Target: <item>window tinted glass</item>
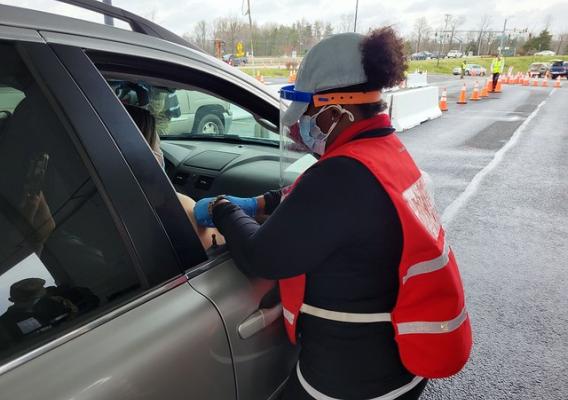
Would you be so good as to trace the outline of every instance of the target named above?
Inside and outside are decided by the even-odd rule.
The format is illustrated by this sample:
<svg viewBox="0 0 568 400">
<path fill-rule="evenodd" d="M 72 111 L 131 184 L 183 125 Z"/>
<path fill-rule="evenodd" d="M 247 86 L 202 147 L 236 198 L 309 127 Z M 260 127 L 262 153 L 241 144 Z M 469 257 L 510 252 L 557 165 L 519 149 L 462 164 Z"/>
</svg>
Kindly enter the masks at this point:
<svg viewBox="0 0 568 400">
<path fill-rule="evenodd" d="M 143 289 L 139 278 L 106 206 L 81 158 L 63 125 L 12 47 L 6 44 L 0 44 L 1 63 L 0 70 L 0 362 L 55 338 L 66 330 L 75 328 L 88 319 L 98 316 L 108 308 L 128 299 Z"/>
<path fill-rule="evenodd" d="M 109 84 L 123 103 L 145 108 L 149 110 L 155 117 L 157 130 L 160 137 L 207 136 L 235 136 L 239 138 L 263 141 L 269 140 L 278 143 L 279 135 L 261 127 L 256 121 L 251 113 L 238 106 L 213 95 L 196 90 L 190 90 L 173 87 L 166 87 L 153 85 L 147 82 L 116 80 L 109 79 Z"/>
</svg>

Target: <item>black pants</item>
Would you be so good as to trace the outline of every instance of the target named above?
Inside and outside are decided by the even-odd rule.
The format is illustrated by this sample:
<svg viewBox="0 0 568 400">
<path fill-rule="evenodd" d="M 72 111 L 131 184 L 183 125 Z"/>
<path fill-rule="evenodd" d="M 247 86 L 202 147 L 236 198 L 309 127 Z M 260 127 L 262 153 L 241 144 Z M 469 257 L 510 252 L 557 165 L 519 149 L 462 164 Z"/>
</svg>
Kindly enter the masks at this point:
<svg viewBox="0 0 568 400">
<path fill-rule="evenodd" d="M 493 82 L 492 91 L 494 92 L 496 89 L 497 83 L 499 79 L 500 73 L 493 73 Z"/>
<path fill-rule="evenodd" d="M 314 400 L 303 388 L 300 383 L 295 369 L 294 369 L 290 376 L 285 388 L 279 400 Z M 418 385 L 408 392 L 404 394 L 397 398 L 397 400 L 416 400 L 420 397 L 427 383 L 427 379 L 423 379 Z"/>
</svg>

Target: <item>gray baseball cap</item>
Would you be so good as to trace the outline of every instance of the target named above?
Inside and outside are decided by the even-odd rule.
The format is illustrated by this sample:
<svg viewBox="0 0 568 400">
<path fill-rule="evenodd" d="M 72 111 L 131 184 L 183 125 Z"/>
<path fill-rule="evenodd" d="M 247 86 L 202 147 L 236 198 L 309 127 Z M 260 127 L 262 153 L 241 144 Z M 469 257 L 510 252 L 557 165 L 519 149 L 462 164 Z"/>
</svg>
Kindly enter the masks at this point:
<svg viewBox="0 0 568 400">
<path fill-rule="evenodd" d="M 281 97 L 293 100 L 282 117 L 281 123 L 287 126 L 293 125 L 306 111 L 309 105 L 309 101 L 305 101 L 313 94 L 332 89 L 347 87 L 367 82 L 367 77 L 363 68 L 362 59 L 361 44 L 365 36 L 357 33 L 344 33 L 331 36 L 319 42 L 306 54 L 299 67 L 295 86 L 292 92 L 299 92 L 299 96 L 293 95 L 286 97 L 281 93 Z"/>
</svg>

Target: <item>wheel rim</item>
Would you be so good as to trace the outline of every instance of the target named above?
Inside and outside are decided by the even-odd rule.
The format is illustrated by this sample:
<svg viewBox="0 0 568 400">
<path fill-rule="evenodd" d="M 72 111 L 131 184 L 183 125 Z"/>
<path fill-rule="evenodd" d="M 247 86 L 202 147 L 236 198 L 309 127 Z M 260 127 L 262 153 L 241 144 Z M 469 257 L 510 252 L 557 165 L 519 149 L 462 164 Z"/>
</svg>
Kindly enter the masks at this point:
<svg viewBox="0 0 568 400">
<path fill-rule="evenodd" d="M 207 134 L 215 134 L 219 133 L 219 127 L 213 122 L 208 122 L 204 124 L 202 129 L 202 133 Z"/>
</svg>

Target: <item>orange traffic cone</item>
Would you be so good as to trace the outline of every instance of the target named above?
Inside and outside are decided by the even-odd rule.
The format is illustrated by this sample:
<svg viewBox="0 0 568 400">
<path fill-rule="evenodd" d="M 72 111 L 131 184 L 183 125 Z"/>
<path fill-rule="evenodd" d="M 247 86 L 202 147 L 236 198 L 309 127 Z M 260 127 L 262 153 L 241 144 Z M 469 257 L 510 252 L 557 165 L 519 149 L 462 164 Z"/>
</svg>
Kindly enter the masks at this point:
<svg viewBox="0 0 568 400">
<path fill-rule="evenodd" d="M 555 80 L 554 88 L 561 88 L 561 86 L 560 77 L 556 77 L 558 78 Z"/>
<path fill-rule="evenodd" d="M 526 75 L 524 75 L 522 84 L 524 85 L 522 86 L 528 86 L 530 85 L 530 81 L 528 76 Z"/>
<path fill-rule="evenodd" d="M 482 98 L 480 98 L 479 89 L 479 85 L 477 81 L 475 81 L 474 88 L 472 94 L 472 98 L 471 96 L 470 100 L 474 101 L 478 101 Z"/>
<path fill-rule="evenodd" d="M 495 93 L 502 93 L 502 87 L 500 78 L 497 82 L 496 88 L 495 89 Z"/>
<path fill-rule="evenodd" d="M 533 84 L 532 86 L 534 87 L 538 87 L 539 85 L 539 79 L 538 77 L 534 79 Z"/>
<path fill-rule="evenodd" d="M 448 111 L 447 98 L 447 90 L 448 89 L 444 88 L 442 94 L 439 104 L 440 110 L 444 112 L 444 111 Z"/>
<path fill-rule="evenodd" d="M 548 87 L 548 77 L 545 77 L 542 82 L 542 87 Z"/>
<path fill-rule="evenodd" d="M 288 83 L 294 83 L 293 72 L 291 68 L 289 72 Z"/>
<path fill-rule="evenodd" d="M 466 85 L 464 82 L 462 89 L 461 89 L 459 98 L 457 103 L 460 104 L 467 104 L 467 98 L 466 100 L 467 95 L 466 90 L 467 92 Z"/>
<path fill-rule="evenodd" d="M 489 79 L 487 79 L 486 89 L 488 93 L 492 91 L 493 91 L 492 80 L 490 77 Z"/>
<path fill-rule="evenodd" d="M 489 79 L 486 79 L 486 83 L 482 86 L 480 97 L 483 98 L 485 98 L 489 96 L 488 91 L 489 83 Z"/>
</svg>

